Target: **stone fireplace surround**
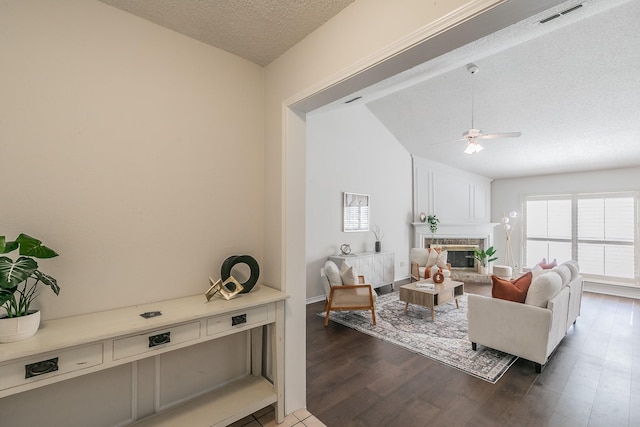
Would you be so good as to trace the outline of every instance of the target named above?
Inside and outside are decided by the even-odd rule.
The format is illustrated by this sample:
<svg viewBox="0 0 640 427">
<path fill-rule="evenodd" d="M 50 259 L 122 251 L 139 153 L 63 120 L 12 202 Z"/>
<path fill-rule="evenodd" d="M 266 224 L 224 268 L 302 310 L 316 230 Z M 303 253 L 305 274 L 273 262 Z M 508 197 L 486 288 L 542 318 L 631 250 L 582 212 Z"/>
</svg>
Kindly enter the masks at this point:
<svg viewBox="0 0 640 427">
<path fill-rule="evenodd" d="M 452 224 L 440 223 L 436 235 L 432 236 L 427 223 L 413 223 L 414 231 L 414 247 L 427 248 L 433 246 L 438 246 L 443 247 L 448 250 L 447 246 L 454 246 L 450 249 L 457 250 L 468 250 L 473 247 L 483 250 L 493 245 L 493 229 L 499 223 L 478 223 Z M 452 268 L 452 277 L 462 281 L 491 282 L 490 275 L 480 275 L 477 271 L 477 261 L 472 268 Z"/>
</svg>

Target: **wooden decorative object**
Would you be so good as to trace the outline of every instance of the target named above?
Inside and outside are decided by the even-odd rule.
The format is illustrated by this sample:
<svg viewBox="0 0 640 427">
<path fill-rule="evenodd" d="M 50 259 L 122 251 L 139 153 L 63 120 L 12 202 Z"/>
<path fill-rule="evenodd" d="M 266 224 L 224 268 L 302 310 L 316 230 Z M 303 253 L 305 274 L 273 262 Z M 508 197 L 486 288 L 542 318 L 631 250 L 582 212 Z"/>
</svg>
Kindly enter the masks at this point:
<svg viewBox="0 0 640 427">
<path fill-rule="evenodd" d="M 438 284 L 444 282 L 445 277 L 444 276 L 444 275 L 440 270 L 433 275 L 433 279 L 434 283 Z"/>
<path fill-rule="evenodd" d="M 221 279 L 214 281 L 210 276 L 209 279 L 212 285 L 205 294 L 207 301 L 210 301 L 213 296 L 219 292 L 227 301 L 233 298 L 245 288 L 232 276 L 225 280 L 223 283 Z M 232 291 L 229 286 L 229 284 L 235 285 Z"/>
</svg>

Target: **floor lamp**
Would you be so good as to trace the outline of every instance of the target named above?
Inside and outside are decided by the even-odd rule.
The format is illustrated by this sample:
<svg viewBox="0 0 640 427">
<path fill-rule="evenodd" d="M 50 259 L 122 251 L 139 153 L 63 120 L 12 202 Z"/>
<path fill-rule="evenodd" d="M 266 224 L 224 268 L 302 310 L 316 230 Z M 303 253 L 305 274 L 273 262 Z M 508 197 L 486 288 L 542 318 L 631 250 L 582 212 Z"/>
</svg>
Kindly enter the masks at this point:
<svg viewBox="0 0 640 427">
<path fill-rule="evenodd" d="M 511 267 L 514 275 L 516 274 L 516 265 L 512 250 L 511 243 L 511 234 L 514 229 L 518 219 L 519 215 L 517 211 L 512 211 L 507 215 L 503 215 L 501 221 L 503 225 L 505 231 L 506 239 L 506 249 L 505 264 Z"/>
</svg>

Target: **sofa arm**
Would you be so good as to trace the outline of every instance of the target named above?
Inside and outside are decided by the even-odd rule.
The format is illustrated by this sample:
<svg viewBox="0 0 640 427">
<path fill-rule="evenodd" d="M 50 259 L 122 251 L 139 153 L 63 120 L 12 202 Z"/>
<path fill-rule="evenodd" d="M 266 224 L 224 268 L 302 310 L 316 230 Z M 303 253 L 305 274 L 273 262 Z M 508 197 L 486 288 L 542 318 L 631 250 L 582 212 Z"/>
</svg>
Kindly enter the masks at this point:
<svg viewBox="0 0 640 427">
<path fill-rule="evenodd" d="M 468 335 L 470 342 L 482 345 L 527 359 L 542 365 L 546 363 L 549 352 L 547 352 L 549 342 L 553 316 L 552 310 L 524 304 L 472 294 L 468 294 Z"/>
</svg>

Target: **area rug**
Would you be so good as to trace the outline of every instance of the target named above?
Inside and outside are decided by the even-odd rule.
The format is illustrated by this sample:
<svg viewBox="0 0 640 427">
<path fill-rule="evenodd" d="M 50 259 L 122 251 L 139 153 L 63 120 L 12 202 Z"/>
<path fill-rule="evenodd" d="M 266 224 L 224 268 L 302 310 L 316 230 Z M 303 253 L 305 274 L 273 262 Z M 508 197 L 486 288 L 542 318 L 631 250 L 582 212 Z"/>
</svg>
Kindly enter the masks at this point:
<svg viewBox="0 0 640 427">
<path fill-rule="evenodd" d="M 407 313 L 404 312 L 405 303 L 400 301 L 398 291 L 387 294 L 380 295 L 376 304 L 376 326 L 371 324 L 371 311 L 332 312 L 329 316 L 331 320 L 377 338 L 394 344 L 484 380 L 495 384 L 515 361 L 518 357 L 479 345 L 477 351 L 473 351 L 468 337 L 467 306 L 467 294 L 458 297 L 460 308 L 458 309 L 453 301 L 436 308 L 435 321 L 431 320 L 431 310 L 411 303 Z M 317 313 L 324 318 L 325 312 Z"/>
</svg>

